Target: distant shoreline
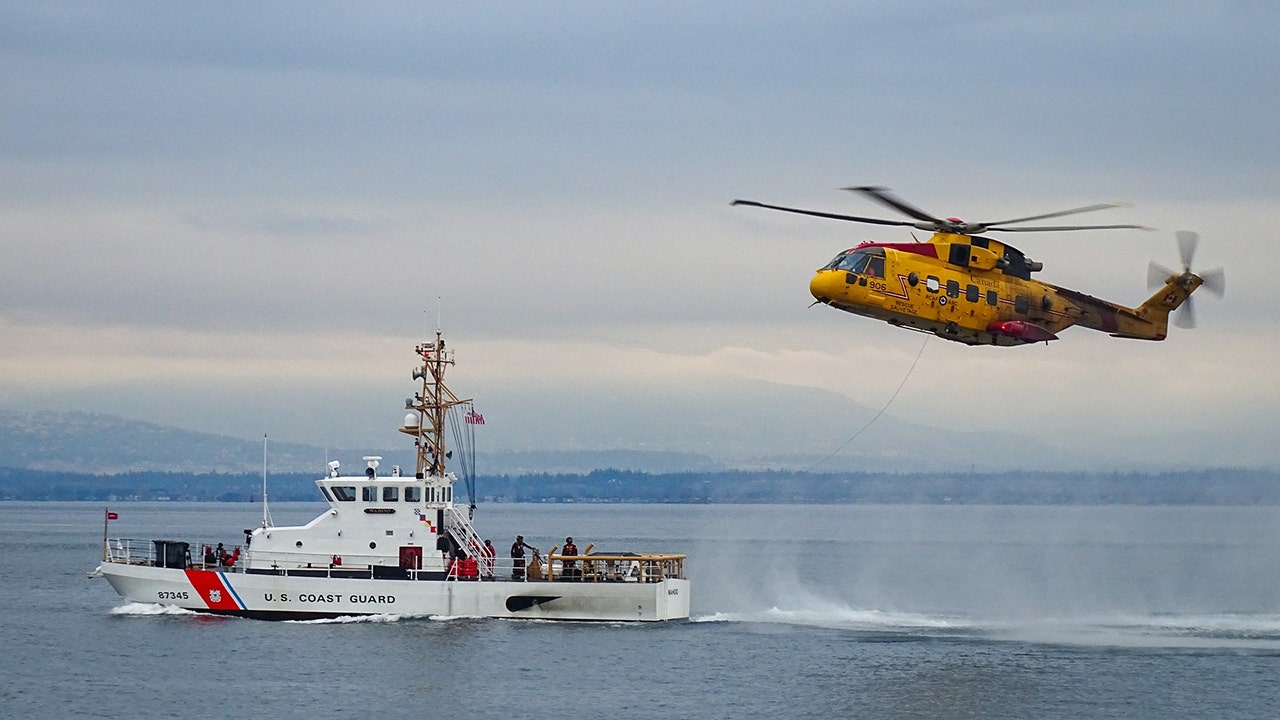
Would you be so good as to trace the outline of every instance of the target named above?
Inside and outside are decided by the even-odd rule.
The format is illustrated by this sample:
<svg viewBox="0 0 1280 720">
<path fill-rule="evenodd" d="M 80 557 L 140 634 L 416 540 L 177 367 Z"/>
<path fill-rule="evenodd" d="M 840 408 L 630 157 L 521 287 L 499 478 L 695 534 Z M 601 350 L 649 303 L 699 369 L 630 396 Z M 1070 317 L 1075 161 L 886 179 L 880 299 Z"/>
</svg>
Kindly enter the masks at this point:
<svg viewBox="0 0 1280 720">
<path fill-rule="evenodd" d="M 1074 505 L 1280 505 L 1280 470 L 1218 469 L 1140 473 L 1112 473 L 1017 471 L 993 473 L 810 473 L 787 471 L 730 471 L 651 473 L 627 470 L 602 469 L 586 473 L 540 473 L 477 477 L 477 502 L 564 503 L 793 504 Z M 0 467 L 0 501 L 167 501 L 247 502 L 261 500 L 262 474 L 162 472 L 135 472 L 111 475 Z M 268 476 L 268 492 L 273 501 L 319 501 L 313 473 L 285 473 Z M 458 501 L 466 501 L 465 483 L 458 481 Z"/>
</svg>

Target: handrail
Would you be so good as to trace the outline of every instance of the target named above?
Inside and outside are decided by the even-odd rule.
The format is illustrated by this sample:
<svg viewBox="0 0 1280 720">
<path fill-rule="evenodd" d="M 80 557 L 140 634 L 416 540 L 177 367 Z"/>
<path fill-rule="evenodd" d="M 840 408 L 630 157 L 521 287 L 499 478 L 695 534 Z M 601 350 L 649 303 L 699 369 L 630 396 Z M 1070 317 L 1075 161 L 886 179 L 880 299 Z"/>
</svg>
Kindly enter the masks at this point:
<svg viewBox="0 0 1280 720">
<path fill-rule="evenodd" d="M 476 557 L 478 561 L 485 558 L 483 540 L 470 521 L 457 507 L 450 505 L 446 510 L 445 516 L 446 520 L 446 529 L 452 531 L 456 530 L 463 536 L 459 539 L 464 543 L 462 549 L 469 555 Z"/>
<path fill-rule="evenodd" d="M 532 562 L 526 566 L 525 582 L 624 582 L 655 583 L 670 579 L 683 579 L 686 554 L 614 552 L 610 553 L 567 555 L 557 553 L 557 546 L 540 561 L 541 573 L 532 573 Z M 280 564 L 270 569 L 285 572 L 292 570 L 313 570 L 350 576 L 354 573 L 373 575 L 373 563 L 365 564 L 350 556 L 345 564 L 315 564 L 314 554 L 281 552 Z M 105 545 L 106 562 L 136 565 L 154 565 L 156 561 L 155 540 L 110 538 Z M 247 555 L 241 554 L 235 564 L 229 566 L 203 562 L 202 548 L 211 543 L 187 543 L 196 551 L 190 554 L 189 569 L 202 569 L 236 573 L 245 572 Z M 495 565 L 489 569 L 481 556 L 481 580 L 500 579 L 507 576 L 514 563 L 509 558 L 495 558 Z M 566 561 L 572 563 L 571 572 L 566 572 Z M 230 546 L 230 552 L 241 549 L 237 546 Z"/>
<path fill-rule="evenodd" d="M 557 579 L 555 561 L 560 560 L 559 580 L 563 582 L 636 582 L 649 583 L 660 582 L 666 579 L 680 579 L 684 578 L 683 565 L 687 555 L 667 553 L 638 553 L 571 555 L 556 554 L 554 548 L 549 552 L 546 572 L 547 580 L 554 583 Z"/>
<path fill-rule="evenodd" d="M 142 565 L 154 565 L 157 560 L 155 549 L 155 539 L 118 538 L 108 538 L 104 550 L 104 561 L 112 563 Z M 243 548 L 237 545 L 225 547 L 231 557 L 235 557 L 236 561 L 231 565 L 226 565 L 216 560 L 208 563 L 202 550 L 207 547 L 214 547 L 217 543 L 209 542 L 188 543 L 187 561 L 190 569 L 216 569 L 224 571 L 238 571 L 241 567 L 241 563 Z"/>
</svg>

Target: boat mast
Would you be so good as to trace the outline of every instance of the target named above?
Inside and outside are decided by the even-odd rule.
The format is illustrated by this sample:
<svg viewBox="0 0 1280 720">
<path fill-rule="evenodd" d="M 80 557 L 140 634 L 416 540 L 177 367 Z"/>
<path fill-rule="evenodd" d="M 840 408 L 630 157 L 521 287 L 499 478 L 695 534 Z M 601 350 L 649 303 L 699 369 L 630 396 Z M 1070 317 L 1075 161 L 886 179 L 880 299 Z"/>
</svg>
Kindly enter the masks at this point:
<svg viewBox="0 0 1280 720">
<path fill-rule="evenodd" d="M 421 392 L 406 400 L 406 409 L 418 412 L 418 427 L 406 425 L 400 431 L 414 436 L 417 453 L 416 477 L 444 476 L 445 462 L 449 455 L 445 446 L 445 429 L 446 413 L 451 407 L 469 402 L 458 398 L 444 383 L 445 370 L 454 364 L 452 350 L 446 350 L 441 330 L 437 328 L 434 342 L 421 343 L 414 348 L 424 364 L 413 372 L 413 378 L 422 380 Z"/>
</svg>

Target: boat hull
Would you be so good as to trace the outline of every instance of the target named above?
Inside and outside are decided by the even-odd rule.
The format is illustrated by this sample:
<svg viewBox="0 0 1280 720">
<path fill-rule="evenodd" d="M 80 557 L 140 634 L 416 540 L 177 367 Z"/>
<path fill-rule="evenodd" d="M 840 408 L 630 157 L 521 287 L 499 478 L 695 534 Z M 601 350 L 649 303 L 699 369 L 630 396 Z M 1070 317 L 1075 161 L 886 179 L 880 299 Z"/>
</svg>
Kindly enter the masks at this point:
<svg viewBox="0 0 1280 720">
<path fill-rule="evenodd" d="M 98 570 L 122 597 L 131 601 L 171 605 L 198 612 L 266 619 L 313 619 L 382 614 L 422 616 L 460 616 L 582 621 L 658 621 L 689 618 L 689 580 L 668 578 L 656 582 L 472 581 L 314 577 L 158 567 L 105 561 Z"/>
</svg>

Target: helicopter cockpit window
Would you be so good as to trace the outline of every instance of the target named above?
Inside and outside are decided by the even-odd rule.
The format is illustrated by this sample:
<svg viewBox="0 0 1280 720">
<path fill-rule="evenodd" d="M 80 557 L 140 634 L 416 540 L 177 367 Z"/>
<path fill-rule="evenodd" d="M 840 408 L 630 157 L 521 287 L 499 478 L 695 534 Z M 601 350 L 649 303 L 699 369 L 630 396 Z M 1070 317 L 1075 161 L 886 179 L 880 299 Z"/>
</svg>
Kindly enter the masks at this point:
<svg viewBox="0 0 1280 720">
<path fill-rule="evenodd" d="M 836 269 L 873 277 L 883 277 L 885 261 L 883 248 L 866 248 L 847 252 L 836 257 L 825 269 Z"/>
<path fill-rule="evenodd" d="M 831 270 L 839 268 L 846 257 L 850 255 L 853 251 L 852 250 L 846 251 L 839 254 L 831 261 L 827 265 L 823 266 L 822 270 Z"/>
</svg>

